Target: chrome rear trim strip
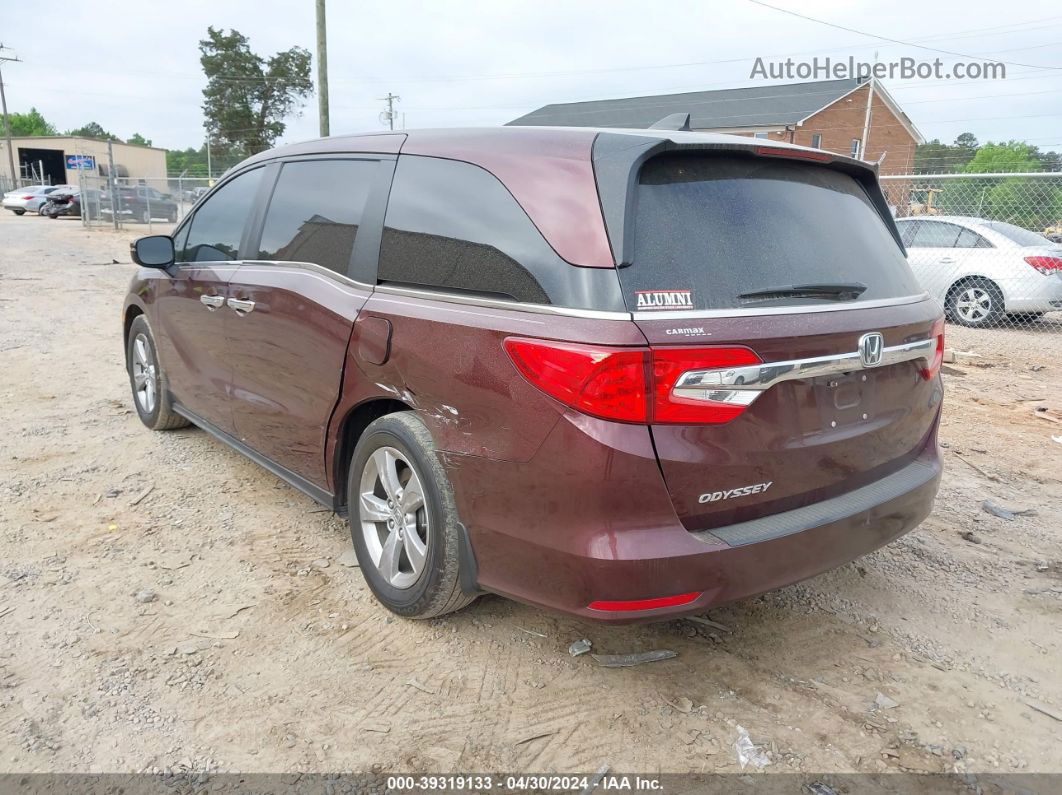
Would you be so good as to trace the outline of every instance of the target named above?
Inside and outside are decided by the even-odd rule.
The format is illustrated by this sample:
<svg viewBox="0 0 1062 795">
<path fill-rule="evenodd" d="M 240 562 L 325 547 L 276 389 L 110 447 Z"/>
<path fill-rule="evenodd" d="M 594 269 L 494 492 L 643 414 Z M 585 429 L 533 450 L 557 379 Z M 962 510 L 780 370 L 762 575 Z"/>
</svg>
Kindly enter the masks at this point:
<svg viewBox="0 0 1062 795">
<path fill-rule="evenodd" d="M 679 376 L 672 390 L 673 396 L 686 399 L 748 406 L 764 391 L 778 383 L 878 368 L 909 361 L 924 360 L 928 363 L 935 350 L 936 340 L 932 338 L 884 348 L 880 364 L 865 366 L 858 351 L 836 355 L 726 368 L 688 371 Z"/>
<path fill-rule="evenodd" d="M 442 291 L 425 290 L 383 284 L 376 286 L 376 292 L 380 293 L 413 298 L 515 311 L 566 316 L 602 320 L 616 320 L 629 321 L 633 318 L 630 312 L 624 312 L 582 309 L 543 304 L 535 304 L 486 298 Z"/>
</svg>

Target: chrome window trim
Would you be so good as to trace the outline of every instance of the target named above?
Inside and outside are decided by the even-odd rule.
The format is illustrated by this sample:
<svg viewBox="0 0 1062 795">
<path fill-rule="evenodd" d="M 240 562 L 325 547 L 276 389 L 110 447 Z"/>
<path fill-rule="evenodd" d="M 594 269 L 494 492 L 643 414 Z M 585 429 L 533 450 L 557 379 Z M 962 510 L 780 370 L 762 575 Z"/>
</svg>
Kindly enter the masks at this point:
<svg viewBox="0 0 1062 795">
<path fill-rule="evenodd" d="M 371 292 L 374 288 L 370 284 L 353 279 L 345 275 L 315 263 L 298 261 L 279 261 L 256 259 L 241 260 L 241 265 L 248 266 L 255 265 L 266 266 L 272 268 L 280 268 L 285 267 L 304 270 L 332 279 L 337 282 Z"/>
<path fill-rule="evenodd" d="M 672 389 L 672 396 L 684 399 L 747 406 L 752 404 L 760 394 L 778 383 L 875 369 L 910 361 L 924 360 L 928 363 L 935 351 L 937 338 L 929 338 L 883 348 L 880 364 L 865 365 L 859 350 L 842 354 L 723 368 L 686 371 L 679 376 Z"/>
<path fill-rule="evenodd" d="M 834 304 L 824 304 L 777 307 L 744 307 L 721 309 L 663 311 L 644 311 L 631 313 L 634 320 L 663 319 L 667 320 L 721 318 L 799 314 L 809 314 L 822 312 L 855 310 L 887 307 L 918 303 L 929 298 L 928 293 L 924 292 L 920 294 L 891 298 L 861 301 L 853 301 Z"/>
<path fill-rule="evenodd" d="M 536 304 L 485 298 L 442 291 L 426 290 L 396 286 L 388 284 L 378 284 L 375 289 L 379 293 L 443 302 L 540 314 L 558 315 L 592 319 L 631 321 L 631 313 L 627 312 L 581 309 L 542 304 Z"/>
</svg>

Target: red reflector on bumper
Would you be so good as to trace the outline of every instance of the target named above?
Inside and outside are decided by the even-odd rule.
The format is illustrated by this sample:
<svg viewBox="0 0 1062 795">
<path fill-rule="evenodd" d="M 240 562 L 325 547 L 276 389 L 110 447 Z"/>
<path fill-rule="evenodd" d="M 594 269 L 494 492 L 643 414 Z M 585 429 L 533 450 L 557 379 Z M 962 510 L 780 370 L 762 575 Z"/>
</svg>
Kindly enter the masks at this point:
<svg viewBox="0 0 1062 795">
<path fill-rule="evenodd" d="M 589 604 L 590 609 L 615 612 L 626 611 L 636 611 L 685 605 L 694 602 L 704 592 L 693 592 L 684 594 L 638 600 L 630 600 L 610 601 L 602 600 L 594 601 Z"/>
</svg>

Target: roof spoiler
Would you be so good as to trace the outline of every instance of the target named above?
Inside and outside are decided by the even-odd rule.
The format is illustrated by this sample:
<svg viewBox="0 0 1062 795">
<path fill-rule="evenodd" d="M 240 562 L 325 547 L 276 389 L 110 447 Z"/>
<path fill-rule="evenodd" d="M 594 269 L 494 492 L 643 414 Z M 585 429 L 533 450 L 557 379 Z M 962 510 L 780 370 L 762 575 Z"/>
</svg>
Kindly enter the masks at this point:
<svg viewBox="0 0 1062 795">
<path fill-rule="evenodd" d="M 690 123 L 691 117 L 689 113 L 675 113 L 669 115 L 650 125 L 649 129 L 667 130 L 676 131 L 691 131 Z"/>
</svg>

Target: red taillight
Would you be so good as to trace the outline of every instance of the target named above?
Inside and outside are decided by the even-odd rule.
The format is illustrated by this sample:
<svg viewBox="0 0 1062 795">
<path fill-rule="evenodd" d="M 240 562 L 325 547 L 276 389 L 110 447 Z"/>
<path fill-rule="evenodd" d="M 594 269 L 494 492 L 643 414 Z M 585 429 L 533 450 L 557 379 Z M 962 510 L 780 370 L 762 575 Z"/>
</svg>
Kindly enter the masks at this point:
<svg viewBox="0 0 1062 795">
<path fill-rule="evenodd" d="M 613 420 L 638 423 L 645 422 L 647 416 L 646 353 L 644 349 L 627 349 L 510 338 L 505 340 L 505 348 L 520 371 L 532 384 L 563 403 L 590 415 Z"/>
<path fill-rule="evenodd" d="M 1031 256 L 1023 258 L 1027 263 L 1044 275 L 1050 275 L 1056 273 L 1062 273 L 1062 258 L 1051 256 Z"/>
<path fill-rule="evenodd" d="M 832 160 L 832 155 L 821 152 L 808 151 L 800 149 L 775 148 L 771 147 L 757 147 L 755 151 L 759 155 L 801 159 L 810 160 L 818 162 L 828 162 Z"/>
<path fill-rule="evenodd" d="M 935 341 L 935 345 L 933 355 L 928 367 L 922 369 L 921 374 L 924 379 L 929 380 L 936 376 L 942 366 L 945 343 L 944 335 L 945 333 L 945 322 L 943 318 L 939 318 L 934 324 L 931 331 L 931 336 Z"/>
<path fill-rule="evenodd" d="M 637 600 L 620 600 L 616 601 L 602 600 L 593 601 L 587 606 L 591 609 L 613 612 L 629 612 L 685 605 L 694 602 L 704 592 L 691 592 L 685 594 Z"/>
<path fill-rule="evenodd" d="M 507 338 L 504 344 L 511 359 L 527 380 L 547 394 L 584 413 L 601 418 L 632 423 L 715 424 L 729 422 L 746 408 L 709 400 L 694 400 L 673 396 L 672 390 L 679 375 L 690 370 L 710 370 L 755 364 L 761 361 L 751 350 L 742 347 L 676 348 L 618 348 L 516 338 Z"/>
<path fill-rule="evenodd" d="M 27 195 L 22 197 L 23 200 L 31 200 L 36 197 L 32 196 L 34 195 Z"/>
</svg>

